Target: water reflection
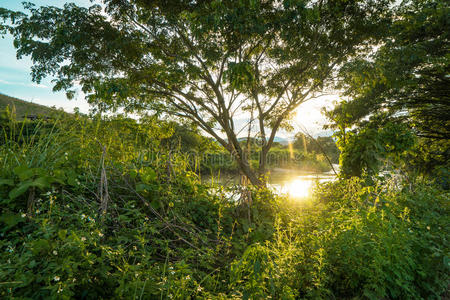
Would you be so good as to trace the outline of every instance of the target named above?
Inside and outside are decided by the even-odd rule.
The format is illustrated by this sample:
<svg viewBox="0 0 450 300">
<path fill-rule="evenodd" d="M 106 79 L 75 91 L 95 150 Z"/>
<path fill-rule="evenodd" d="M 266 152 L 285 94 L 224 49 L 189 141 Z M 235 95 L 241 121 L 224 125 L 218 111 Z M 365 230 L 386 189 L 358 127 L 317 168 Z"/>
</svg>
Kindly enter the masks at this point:
<svg viewBox="0 0 450 300">
<path fill-rule="evenodd" d="M 312 190 L 316 183 L 331 181 L 335 179 L 335 176 L 327 173 L 317 174 L 299 175 L 289 174 L 289 176 L 280 176 L 276 174 L 270 178 L 269 182 L 269 186 L 273 188 L 278 193 L 287 195 L 291 198 L 296 199 L 302 199 L 306 198 L 311 195 Z"/>
<path fill-rule="evenodd" d="M 269 177 L 269 187 L 273 189 L 276 193 L 286 195 L 293 199 L 302 200 L 310 196 L 313 189 L 316 184 L 317 183 L 335 180 L 335 176 L 332 172 L 324 173 L 308 173 L 292 170 L 280 170 L 271 173 Z M 226 186 L 240 183 L 239 182 L 239 177 L 234 176 L 230 177 L 221 178 L 214 183 Z"/>
<path fill-rule="evenodd" d="M 295 179 L 286 187 L 288 188 L 287 193 L 293 198 L 299 198 L 306 197 L 309 195 L 312 184 L 312 182 L 310 181 Z"/>
</svg>

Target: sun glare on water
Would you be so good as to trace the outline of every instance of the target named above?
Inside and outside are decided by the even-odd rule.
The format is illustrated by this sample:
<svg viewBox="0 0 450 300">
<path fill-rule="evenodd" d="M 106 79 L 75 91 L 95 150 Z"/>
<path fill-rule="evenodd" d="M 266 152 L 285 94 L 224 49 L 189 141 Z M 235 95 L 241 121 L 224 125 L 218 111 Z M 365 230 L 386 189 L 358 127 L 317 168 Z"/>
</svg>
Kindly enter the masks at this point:
<svg viewBox="0 0 450 300">
<path fill-rule="evenodd" d="M 309 196 L 312 183 L 311 181 L 301 180 L 293 180 L 287 187 L 287 191 L 290 197 L 295 198 L 304 198 L 308 196 Z"/>
</svg>

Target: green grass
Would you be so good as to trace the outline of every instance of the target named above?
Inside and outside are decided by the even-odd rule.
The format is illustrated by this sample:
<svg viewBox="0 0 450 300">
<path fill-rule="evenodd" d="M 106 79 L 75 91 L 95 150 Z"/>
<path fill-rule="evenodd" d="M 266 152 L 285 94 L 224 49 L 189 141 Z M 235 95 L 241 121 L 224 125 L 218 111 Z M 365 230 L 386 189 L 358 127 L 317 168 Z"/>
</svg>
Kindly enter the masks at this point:
<svg viewBox="0 0 450 300">
<path fill-rule="evenodd" d="M 15 108 L 15 112 L 17 119 L 22 119 L 24 115 L 31 115 L 46 116 L 55 113 L 56 109 L 51 108 L 46 106 L 33 103 L 29 102 L 16 98 L 5 95 L 0 93 L 0 110 L 4 110 L 9 104 L 10 109 Z"/>
</svg>

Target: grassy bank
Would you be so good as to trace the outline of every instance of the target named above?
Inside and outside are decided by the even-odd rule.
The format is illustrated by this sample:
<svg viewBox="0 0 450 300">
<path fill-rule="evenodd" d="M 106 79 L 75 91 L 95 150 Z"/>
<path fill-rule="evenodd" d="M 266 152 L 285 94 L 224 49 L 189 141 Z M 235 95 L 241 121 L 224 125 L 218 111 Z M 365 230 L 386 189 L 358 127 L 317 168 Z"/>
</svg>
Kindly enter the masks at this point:
<svg viewBox="0 0 450 300">
<path fill-rule="evenodd" d="M 23 119 L 23 117 L 28 115 L 43 116 L 49 116 L 55 114 L 57 110 L 46 106 L 33 103 L 16 98 L 5 95 L 0 93 L 0 110 L 3 110 L 9 107 L 10 111 L 15 113 L 16 117 L 19 119 Z"/>
</svg>

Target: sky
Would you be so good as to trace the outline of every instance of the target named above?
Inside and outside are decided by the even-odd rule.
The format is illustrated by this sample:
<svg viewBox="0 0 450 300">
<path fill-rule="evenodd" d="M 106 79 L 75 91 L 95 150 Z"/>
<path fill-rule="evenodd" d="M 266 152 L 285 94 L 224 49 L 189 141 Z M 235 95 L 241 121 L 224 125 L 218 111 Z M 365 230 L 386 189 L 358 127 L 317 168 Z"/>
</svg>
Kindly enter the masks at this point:
<svg viewBox="0 0 450 300">
<path fill-rule="evenodd" d="M 29 57 L 24 57 L 19 60 L 16 57 L 16 51 L 13 45 L 13 38 L 9 34 L 0 39 L 0 93 L 42 105 L 61 107 L 68 112 L 72 112 L 75 107 L 80 108 L 80 111 L 87 113 L 89 109 L 88 103 L 84 100 L 84 96 L 81 92 L 72 100 L 68 100 L 64 92 L 58 92 L 56 93 L 52 91 L 53 84 L 51 83 L 52 78 L 46 78 L 39 84 L 32 82 L 31 77 L 31 69 L 32 63 Z M 0 0 L 0 7 L 15 10 L 19 10 L 23 11 L 22 0 Z M 48 6 L 48 5 L 61 7 L 66 2 L 59 0 L 30 0 L 37 6 Z M 74 0 L 73 2 L 81 6 L 89 6 L 90 0 Z"/>
<path fill-rule="evenodd" d="M 28 101 L 48 106 L 62 107 L 65 111 L 72 112 L 75 107 L 79 108 L 81 112 L 87 113 L 89 110 L 89 105 L 84 98 L 84 95 L 80 90 L 73 100 L 68 100 L 64 92 L 52 92 L 52 78 L 46 78 L 39 84 L 32 82 L 30 74 L 32 63 L 29 57 L 24 57 L 19 60 L 16 57 L 16 53 L 13 43 L 13 39 L 9 34 L 0 39 L 0 93 Z M 288 138 L 292 138 L 295 133 L 304 128 L 313 136 L 330 134 L 322 130 L 322 126 L 327 122 L 321 111 L 324 106 L 328 108 L 332 107 L 334 101 L 338 99 L 337 95 L 329 95 L 302 104 L 297 111 L 297 116 L 293 121 L 294 132 L 289 133 L 281 131 L 277 136 Z M 0 7 L 15 10 L 23 10 L 22 0 L 0 0 Z M 61 7 L 67 1 L 57 0 L 27 0 L 38 6 L 47 6 L 49 5 Z M 71 0 L 76 4 L 82 6 L 91 6 L 90 0 Z M 246 123 L 244 118 L 241 120 L 235 120 L 239 123 Z"/>
</svg>

